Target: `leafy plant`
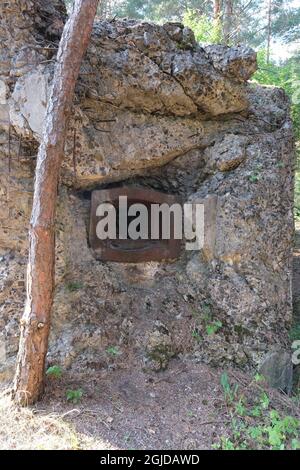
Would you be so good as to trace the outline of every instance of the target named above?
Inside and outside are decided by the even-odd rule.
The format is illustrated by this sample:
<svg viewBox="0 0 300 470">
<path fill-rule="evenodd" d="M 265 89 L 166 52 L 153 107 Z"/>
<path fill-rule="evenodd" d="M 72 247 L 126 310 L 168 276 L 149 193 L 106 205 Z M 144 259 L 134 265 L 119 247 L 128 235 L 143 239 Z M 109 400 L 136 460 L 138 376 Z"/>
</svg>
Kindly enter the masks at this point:
<svg viewBox="0 0 300 470">
<path fill-rule="evenodd" d="M 229 381 L 228 375 L 225 371 L 221 376 L 220 381 L 224 393 L 225 399 L 227 402 L 231 403 L 236 399 L 238 390 L 238 386 L 236 383 L 232 388 L 232 386 Z"/>
<path fill-rule="evenodd" d="M 262 49 L 258 53 L 258 70 L 253 78 L 259 83 L 269 85 L 274 85 L 284 89 L 288 96 L 290 97 L 292 106 L 291 107 L 292 116 L 294 123 L 296 138 L 298 141 L 300 137 L 300 104 L 298 99 L 299 81 L 299 60 L 297 56 L 291 58 L 280 64 L 271 61 L 267 64 L 266 55 L 266 51 Z"/>
<path fill-rule="evenodd" d="M 111 346 L 107 348 L 106 351 L 108 354 L 115 357 L 116 356 L 120 353 L 119 352 L 118 348 L 114 346 Z"/>
<path fill-rule="evenodd" d="M 270 402 L 270 400 L 267 394 L 265 393 L 267 392 L 263 392 L 260 398 L 260 403 L 263 410 L 268 409 Z"/>
<path fill-rule="evenodd" d="M 238 415 L 241 416 L 245 416 L 247 414 L 247 410 L 244 401 L 244 397 L 241 397 L 238 401 L 235 406 L 235 410 Z"/>
<path fill-rule="evenodd" d="M 68 390 L 66 393 L 66 397 L 68 402 L 69 401 L 75 404 L 77 404 L 81 399 L 83 395 L 83 391 L 80 389 L 76 389 L 78 390 Z"/>
<path fill-rule="evenodd" d="M 257 383 L 260 383 L 265 381 L 265 377 L 262 374 L 256 373 L 254 377 L 254 381 Z"/>
<path fill-rule="evenodd" d="M 47 376 L 52 377 L 56 379 L 60 378 L 62 376 L 62 372 L 63 372 L 61 367 L 57 365 L 53 365 L 47 369 L 46 374 Z"/>
<path fill-rule="evenodd" d="M 221 321 L 217 320 L 207 325 L 206 326 L 206 333 L 209 335 L 215 334 L 219 329 L 223 326 Z"/>
<path fill-rule="evenodd" d="M 269 414 L 269 418 L 270 424 L 263 428 L 263 432 L 267 435 L 268 443 L 271 448 L 278 450 L 282 450 L 285 446 L 285 442 L 288 436 L 293 436 L 293 443 L 294 449 L 297 445 L 296 439 L 299 434 L 300 425 L 299 424 L 299 420 L 295 418 L 290 416 L 286 416 L 281 419 L 278 412 L 272 409 Z M 298 448 L 300 448 L 299 441 L 298 443 Z"/>
<path fill-rule="evenodd" d="M 261 173 L 262 169 L 262 166 L 260 165 L 256 165 L 252 172 L 249 176 L 249 180 L 254 183 L 259 181 L 262 177 Z"/>
<path fill-rule="evenodd" d="M 257 173 L 251 173 L 253 174 L 249 175 L 249 181 L 253 183 L 255 183 L 259 181 L 260 179 L 260 175 Z"/>
<path fill-rule="evenodd" d="M 229 382 L 228 375 L 224 372 L 221 376 L 221 384 L 223 389 L 226 402 L 229 407 L 230 421 L 230 435 L 221 436 L 219 441 L 213 445 L 213 448 L 225 450 L 258 449 L 266 449 L 277 450 L 290 449 L 295 450 L 300 448 L 299 434 L 300 428 L 300 419 L 288 415 L 282 416 L 278 410 L 270 408 L 271 402 L 268 393 L 260 386 L 256 388 L 261 392 L 255 398 L 253 404 L 253 397 L 248 403 L 244 395 L 238 393 L 239 389 L 237 385 L 233 385 Z M 261 380 L 262 376 L 256 374 L 254 381 L 256 382 Z"/>
<path fill-rule="evenodd" d="M 236 449 L 234 443 L 227 437 L 221 436 L 220 441 L 220 443 L 215 444 L 214 443 L 212 447 L 215 449 L 230 450 L 239 450 L 237 449 Z"/>
<path fill-rule="evenodd" d="M 203 14 L 199 15 L 196 11 L 191 9 L 187 9 L 183 16 L 183 21 L 184 25 L 192 29 L 195 35 L 196 41 L 203 43 L 217 43 L 221 42 L 222 38 L 222 25 L 220 20 L 216 20 L 212 21 L 208 16 Z"/>
</svg>

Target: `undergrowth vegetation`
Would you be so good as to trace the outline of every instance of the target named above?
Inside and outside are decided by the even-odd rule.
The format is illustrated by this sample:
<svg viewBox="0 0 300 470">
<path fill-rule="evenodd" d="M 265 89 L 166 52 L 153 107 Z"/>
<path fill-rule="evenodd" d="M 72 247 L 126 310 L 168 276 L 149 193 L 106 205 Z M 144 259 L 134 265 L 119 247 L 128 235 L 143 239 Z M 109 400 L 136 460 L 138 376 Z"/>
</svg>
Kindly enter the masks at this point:
<svg viewBox="0 0 300 470">
<path fill-rule="evenodd" d="M 263 449 L 276 450 L 295 450 L 300 449 L 300 422 L 299 417 L 294 415 L 299 407 L 299 397 L 294 397 L 291 401 L 289 406 L 287 401 L 281 406 L 274 402 L 266 389 L 265 389 L 263 376 L 256 374 L 255 378 L 246 389 L 240 390 L 239 384 L 230 382 L 228 375 L 224 372 L 221 376 L 221 385 L 223 390 L 226 407 L 226 411 L 228 418 L 228 430 L 226 435 L 221 435 L 219 439 L 212 447 L 216 449 L 229 450 Z M 289 414 L 282 412 L 285 408 L 289 410 Z M 293 401 L 295 405 L 294 410 L 292 405 Z"/>
</svg>

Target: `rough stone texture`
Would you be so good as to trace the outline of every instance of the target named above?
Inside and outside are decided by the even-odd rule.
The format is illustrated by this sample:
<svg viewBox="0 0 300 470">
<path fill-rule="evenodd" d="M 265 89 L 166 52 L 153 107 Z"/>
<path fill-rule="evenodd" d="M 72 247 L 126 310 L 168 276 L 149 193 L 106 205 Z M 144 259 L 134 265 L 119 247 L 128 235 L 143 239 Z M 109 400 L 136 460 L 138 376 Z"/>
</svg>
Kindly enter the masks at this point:
<svg viewBox="0 0 300 470">
<path fill-rule="evenodd" d="M 30 130 L 37 139 L 40 139 L 42 135 L 42 127 L 46 112 L 46 107 L 48 96 L 50 77 L 46 74 L 43 68 L 40 70 L 38 69 L 21 77 L 15 85 L 10 104 L 10 123 L 14 128 L 19 130 L 20 134 L 29 127 Z"/>
<path fill-rule="evenodd" d="M 0 52 L 1 56 L 0 61 L 0 72 L 1 76 L 5 77 L 8 84 L 13 85 L 16 77 L 20 76 L 29 71 L 41 61 L 43 61 L 53 55 L 52 41 L 57 41 L 61 33 L 66 15 L 64 5 L 61 0 L 52 0 L 51 2 L 46 0 L 11 0 L 8 2 L 1 2 L 0 9 Z"/>
<path fill-rule="evenodd" d="M 205 50 L 209 55 L 216 69 L 226 76 L 237 79 L 243 82 L 249 79 L 256 70 L 257 66 L 256 59 L 256 55 L 254 54 L 252 49 L 243 45 L 239 45 L 229 48 L 223 45 L 210 45 L 205 48 Z"/>
<path fill-rule="evenodd" d="M 49 357 L 49 362 L 76 368 L 82 366 L 92 369 L 119 367 L 129 363 L 144 370 L 165 368 L 172 356 L 188 355 L 194 360 L 217 364 L 228 362 L 244 367 L 258 366 L 274 348 L 288 349 L 287 331 L 291 317 L 291 253 L 293 229 L 292 209 L 293 143 L 288 101 L 282 90 L 245 82 L 255 70 L 255 52 L 241 46 L 232 49 L 221 46 L 199 47 L 190 30 L 177 23 L 162 26 L 126 20 L 96 23 L 90 46 L 82 68 L 70 121 L 60 185 L 57 224 L 57 243 L 56 289 Z M 16 28 L 12 37 L 1 18 L 0 77 L 0 182 L 0 248 L 1 262 L 0 297 L 1 351 L 0 378 L 6 379 L 11 375 L 18 344 L 18 324 L 25 296 L 25 274 L 28 220 L 31 204 L 35 158 L 42 127 L 43 112 L 53 69 L 52 59 L 64 18 L 64 11 L 59 0 L 51 2 L 22 2 L 23 8 L 14 13 Z M 107 187 L 110 183 L 145 187 L 181 195 L 187 201 L 205 200 L 208 212 L 205 248 L 200 252 L 184 252 L 177 262 L 128 264 L 102 263 L 94 259 L 88 245 L 90 190 Z M 34 56 L 34 62 L 27 57 L 17 62 L 17 50 Z M 36 40 L 44 49 L 28 48 Z M 213 334 L 209 334 L 216 323 L 220 325 Z"/>
<path fill-rule="evenodd" d="M 269 385 L 273 387 L 283 391 L 287 393 L 291 392 L 293 384 L 293 366 L 291 358 L 291 354 L 289 354 L 285 351 L 279 351 L 274 351 L 267 355 L 262 364 L 260 369 L 260 373 L 265 377 Z"/>
</svg>

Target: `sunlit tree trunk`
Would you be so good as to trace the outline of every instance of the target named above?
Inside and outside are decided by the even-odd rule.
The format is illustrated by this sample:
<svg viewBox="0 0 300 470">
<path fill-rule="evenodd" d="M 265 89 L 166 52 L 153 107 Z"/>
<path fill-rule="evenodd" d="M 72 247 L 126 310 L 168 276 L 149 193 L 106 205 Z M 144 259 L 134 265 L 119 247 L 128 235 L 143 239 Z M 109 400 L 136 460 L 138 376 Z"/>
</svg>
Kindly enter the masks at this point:
<svg viewBox="0 0 300 470">
<path fill-rule="evenodd" d="M 42 141 L 40 145 L 37 161 L 33 204 L 29 234 L 29 258 L 27 272 L 27 296 L 24 313 L 21 322 L 21 332 L 16 371 L 12 395 L 15 401 L 21 405 L 31 404 L 38 400 L 42 393 L 44 384 L 45 360 L 47 351 L 54 286 L 55 236 L 55 217 L 59 174 L 63 155 L 68 116 L 72 103 L 75 85 L 78 76 L 82 58 L 87 48 L 99 0 L 75 0 L 72 12 L 64 28 L 59 47 L 51 95 L 48 104 Z"/>
<path fill-rule="evenodd" d="M 271 34 L 272 20 L 272 0 L 268 0 L 268 11 L 267 13 L 268 17 L 267 36 L 267 48 L 266 59 L 268 65 L 270 61 L 271 37 L 273 35 Z"/>
<path fill-rule="evenodd" d="M 230 35 L 232 26 L 233 8 L 233 1 L 231 0 L 223 0 L 223 5 L 224 3 L 223 10 L 223 42 L 228 45 L 230 42 Z"/>
<path fill-rule="evenodd" d="M 221 8 L 221 0 L 215 0 L 213 1 L 214 15 L 214 20 L 216 21 L 220 18 Z"/>
</svg>

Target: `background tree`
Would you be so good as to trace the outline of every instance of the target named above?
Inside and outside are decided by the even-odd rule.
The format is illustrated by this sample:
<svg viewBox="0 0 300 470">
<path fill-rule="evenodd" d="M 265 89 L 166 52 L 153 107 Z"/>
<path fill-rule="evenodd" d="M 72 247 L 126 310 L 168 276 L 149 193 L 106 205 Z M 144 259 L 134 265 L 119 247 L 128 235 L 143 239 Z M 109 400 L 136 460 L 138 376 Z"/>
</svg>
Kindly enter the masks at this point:
<svg viewBox="0 0 300 470">
<path fill-rule="evenodd" d="M 115 14 L 116 9 L 123 0 L 102 0 L 99 4 L 97 10 L 97 15 L 104 19 L 113 17 L 116 13 Z M 68 11 L 70 11 L 73 4 L 74 4 L 74 0 L 65 0 L 65 3 L 67 7 Z"/>
<path fill-rule="evenodd" d="M 268 0 L 268 15 L 267 34 L 267 46 L 266 59 L 268 65 L 270 61 L 270 50 L 271 46 L 272 28 L 272 0 Z"/>
<path fill-rule="evenodd" d="M 229 44 L 231 41 L 232 25 L 234 13 L 233 12 L 233 4 L 232 0 L 223 0 L 223 11 L 221 17 L 222 18 L 223 32 L 222 37 L 224 44 Z"/>
<path fill-rule="evenodd" d="M 213 5 L 214 3 L 214 20 L 218 20 L 220 16 L 221 10 L 221 0 L 214 0 Z"/>
<path fill-rule="evenodd" d="M 182 21 L 188 12 L 193 19 L 203 23 L 212 22 L 218 17 L 222 24 L 226 21 L 225 33 L 229 35 L 228 41 L 234 44 L 242 42 L 254 47 L 266 47 L 267 41 L 269 16 L 268 12 L 269 0 L 154 0 L 114 0 L 112 4 L 112 15 L 148 20 L 160 23 L 168 21 Z M 276 40 L 289 41 L 294 41 L 300 38 L 300 8 L 294 0 L 272 0 L 271 10 L 272 16 L 270 36 Z"/>
</svg>

